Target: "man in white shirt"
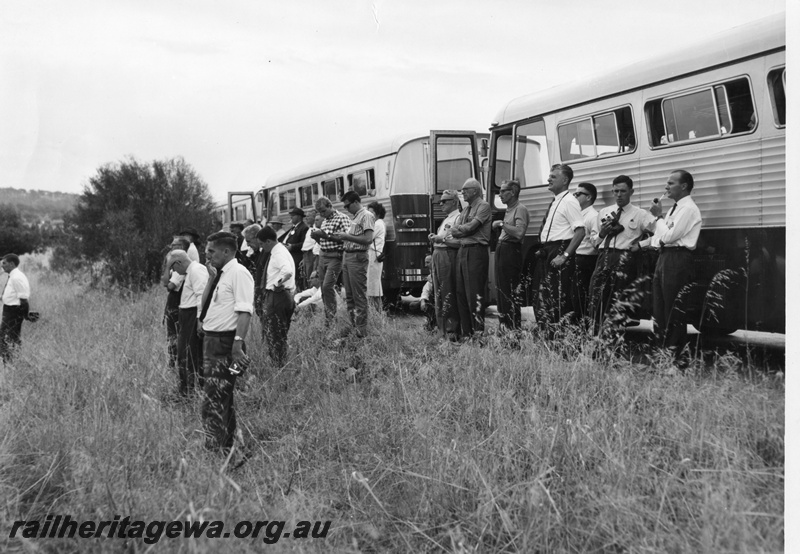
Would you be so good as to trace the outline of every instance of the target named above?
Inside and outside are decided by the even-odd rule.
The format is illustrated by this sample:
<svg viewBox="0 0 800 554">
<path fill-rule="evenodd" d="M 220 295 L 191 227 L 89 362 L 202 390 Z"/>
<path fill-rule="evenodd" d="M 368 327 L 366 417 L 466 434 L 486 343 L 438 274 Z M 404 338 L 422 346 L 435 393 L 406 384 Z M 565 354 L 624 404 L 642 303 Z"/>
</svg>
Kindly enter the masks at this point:
<svg viewBox="0 0 800 554">
<path fill-rule="evenodd" d="M 598 232 L 598 213 L 593 205 L 596 200 L 597 194 L 596 188 L 592 183 L 582 182 L 577 187 L 573 194 L 579 202 L 584 223 L 585 234 L 575 253 L 575 267 L 572 285 L 572 304 L 575 315 L 575 321 L 579 322 L 589 315 L 589 285 L 597 262 L 598 254 L 596 243 Z"/>
<path fill-rule="evenodd" d="M 666 193 L 675 203 L 663 221 L 659 220 L 658 224 L 660 228 L 656 233 L 659 238 L 660 252 L 653 279 L 653 307 L 654 329 L 658 343 L 671 350 L 680 366 L 686 362 L 683 352 L 687 342 L 687 334 L 685 314 L 687 310 L 686 301 L 689 296 L 688 291 L 694 275 L 693 258 L 692 252 L 696 249 L 702 223 L 700 211 L 690 195 L 694 185 L 693 177 L 688 171 L 677 170 L 670 173 L 666 185 Z M 653 202 L 649 211 L 656 217 L 660 218 L 662 214 L 661 202 Z"/>
<path fill-rule="evenodd" d="M 253 312 L 254 288 L 253 278 L 249 271 L 236 260 L 238 245 L 235 235 L 225 232 L 219 232 L 207 237 L 206 257 L 216 274 L 208 283 L 203 294 L 203 303 L 197 327 L 204 335 L 204 396 L 202 412 L 207 448 L 229 450 L 233 445 L 236 422 L 234 406 L 234 391 L 237 375 L 246 368 L 250 361 L 246 353 L 245 339 Z"/>
<path fill-rule="evenodd" d="M 277 369 L 285 365 L 288 348 L 287 339 L 292 317 L 295 307 L 293 296 L 295 287 L 295 262 L 285 245 L 277 241 L 276 231 L 270 227 L 265 227 L 258 233 L 257 238 L 261 243 L 262 251 L 270 255 L 262 279 L 264 294 L 262 302 L 262 335 L 267 347 L 269 356 Z"/>
<path fill-rule="evenodd" d="M 208 270 L 198 262 L 191 259 L 187 252 L 177 250 L 170 253 L 167 263 L 171 269 L 184 278 L 179 307 L 178 360 L 179 386 L 179 394 L 185 398 L 196 386 L 202 388 L 204 383 L 203 376 L 202 349 L 203 341 L 197 332 L 197 320 L 202 303 L 202 296 L 208 280 Z"/>
<path fill-rule="evenodd" d="M 554 195 L 541 226 L 539 236 L 541 246 L 537 252 L 533 278 L 533 286 L 536 293 L 534 299 L 534 308 L 537 324 L 558 323 L 563 316 L 572 311 L 571 284 L 574 273 L 574 254 L 585 236 L 585 230 L 579 202 L 568 190 L 573 174 L 572 168 L 565 164 L 556 164 L 551 169 L 548 179 L 548 188 Z"/>
<path fill-rule="evenodd" d="M 18 268 L 20 261 L 16 254 L 6 254 L 0 263 L 4 272 L 9 275 L 2 293 L 2 299 L 3 307 L 0 325 L 0 351 L 3 361 L 7 363 L 12 358 L 12 349 L 21 345 L 21 329 L 23 320 L 28 316 L 29 310 L 30 287 L 28 279 Z"/>
<path fill-rule="evenodd" d="M 460 213 L 460 203 L 457 192 L 453 190 L 445 190 L 442 194 L 439 202 L 440 206 L 446 217 L 440 225 L 436 233 L 429 234 L 429 240 L 433 245 L 433 252 L 431 266 L 431 272 L 436 322 L 441 336 L 452 341 L 458 341 L 460 333 L 460 321 L 456 296 L 456 278 L 457 256 L 461 241 L 452 236 L 451 229 L 455 226 Z"/>
<path fill-rule="evenodd" d="M 309 280 L 310 287 L 294 295 L 294 300 L 297 311 L 309 306 L 313 311 L 318 306 L 322 306 L 322 293 L 319 287 L 319 278 L 315 275 Z"/>
<path fill-rule="evenodd" d="M 634 191 L 632 178 L 621 174 L 612 181 L 612 191 L 615 198 L 615 204 L 603 208 L 598 215 L 597 224 L 599 228 L 597 244 L 600 252 L 590 286 L 593 315 L 595 325 L 594 330 L 597 334 L 612 304 L 619 300 L 617 314 L 631 316 L 628 303 L 618 296 L 636 279 L 639 244 L 643 234 L 654 231 L 657 218 L 647 211 L 632 205 L 630 200 Z"/>
<path fill-rule="evenodd" d="M 310 282 L 312 273 L 317 264 L 317 259 L 319 255 L 319 245 L 312 235 L 311 230 L 320 228 L 322 221 L 322 217 L 313 209 L 306 219 L 306 223 L 310 230 L 306 233 L 304 241 L 301 247 L 302 257 L 302 264 L 306 281 L 302 286 L 308 286 Z"/>
<path fill-rule="evenodd" d="M 176 368 L 178 363 L 179 308 L 181 293 L 184 277 L 171 269 L 168 263 L 169 254 L 175 250 L 188 251 L 191 243 L 185 236 L 175 235 L 164 258 L 164 268 L 161 278 L 162 285 L 167 288 L 168 294 L 164 312 L 163 323 L 166 327 L 168 343 L 168 362 L 170 368 Z"/>
</svg>

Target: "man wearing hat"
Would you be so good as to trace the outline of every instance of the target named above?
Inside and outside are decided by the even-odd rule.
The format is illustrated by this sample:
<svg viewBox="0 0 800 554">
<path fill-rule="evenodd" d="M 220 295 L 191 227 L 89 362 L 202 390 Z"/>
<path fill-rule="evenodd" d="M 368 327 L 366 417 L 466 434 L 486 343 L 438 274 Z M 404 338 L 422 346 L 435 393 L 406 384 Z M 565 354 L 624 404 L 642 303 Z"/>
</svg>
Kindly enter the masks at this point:
<svg viewBox="0 0 800 554">
<path fill-rule="evenodd" d="M 460 241 L 452 236 L 451 230 L 455 225 L 460 213 L 461 205 L 456 191 L 447 190 L 442 193 L 439 203 L 446 216 L 440 225 L 437 232 L 429 234 L 429 239 L 433 245 L 433 251 L 431 267 L 431 274 L 434 293 L 436 321 L 440 334 L 445 338 L 452 340 L 458 340 L 460 332 L 460 323 L 456 299 L 456 273 L 457 255 L 460 245 Z"/>
<path fill-rule="evenodd" d="M 308 231 L 308 225 L 304 222 L 305 214 L 302 209 L 295 207 L 289 212 L 291 219 L 292 227 L 278 240 L 284 245 L 291 255 L 295 264 L 295 272 L 296 280 L 299 281 L 299 288 L 306 288 L 306 276 L 301 274 L 301 270 L 303 258 L 302 248 Z"/>
<path fill-rule="evenodd" d="M 275 231 L 279 241 L 286 232 L 282 228 L 284 223 L 279 220 L 275 219 L 276 220 L 271 220 L 266 223 Z"/>
<path fill-rule="evenodd" d="M 488 299 L 486 292 L 489 266 L 489 242 L 491 234 L 491 207 L 483 198 L 483 190 L 478 180 L 469 177 L 465 182 L 461 190 L 464 199 L 468 204 L 450 233 L 453 237 L 460 240 L 460 247 L 457 256 L 456 284 L 457 288 L 457 302 L 463 337 L 470 337 L 476 332 L 483 332 L 485 315 Z"/>
<path fill-rule="evenodd" d="M 200 237 L 196 229 L 192 228 L 187 228 L 179 232 L 179 235 L 182 236 L 188 240 L 190 244 L 187 253 L 191 261 L 197 262 L 199 263 L 200 259 L 198 250 L 196 246 L 198 242 Z"/>
</svg>

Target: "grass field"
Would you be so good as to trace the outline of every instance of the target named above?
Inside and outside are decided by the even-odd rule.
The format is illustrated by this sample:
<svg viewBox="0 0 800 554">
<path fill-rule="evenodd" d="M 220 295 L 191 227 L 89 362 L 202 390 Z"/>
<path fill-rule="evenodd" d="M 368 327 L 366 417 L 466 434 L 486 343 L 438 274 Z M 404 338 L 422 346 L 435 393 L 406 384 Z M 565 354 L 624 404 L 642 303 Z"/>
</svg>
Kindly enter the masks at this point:
<svg viewBox="0 0 800 554">
<path fill-rule="evenodd" d="M 165 294 L 159 289 L 131 298 L 89 290 L 67 278 L 28 268 L 34 291 L 33 308 L 43 313 L 41 321 L 23 327 L 23 347 L 17 359 L 0 370 L 0 497 L 3 503 L 1 551 L 104 552 L 421 552 L 779 552 L 783 550 L 784 424 L 784 376 L 742 373 L 735 358 L 720 358 L 713 368 L 670 377 L 664 367 L 644 367 L 621 358 L 594 362 L 579 335 L 550 343 L 530 336 L 515 350 L 493 335 L 482 346 L 441 344 L 408 318 L 373 317 L 374 332 L 362 341 L 333 345 L 325 336 L 320 314 L 297 318 L 290 333 L 290 362 L 285 370 L 270 369 L 255 324 L 247 341 L 255 364 L 237 386 L 236 406 L 243 440 L 254 456 L 238 470 L 225 467 L 225 459 L 202 449 L 199 399 L 186 406 L 163 401 L 178 382 L 167 368 L 165 332 L 161 322 Z M 97 521 L 129 516 L 133 520 L 223 520 L 229 532 L 238 521 L 285 520 L 288 532 L 300 521 L 331 521 L 326 538 L 282 538 L 271 546 L 264 543 L 265 529 L 258 538 L 166 538 L 149 545 L 143 539 L 95 538 L 8 538 L 14 520 L 44 520 L 50 514 Z"/>
</svg>

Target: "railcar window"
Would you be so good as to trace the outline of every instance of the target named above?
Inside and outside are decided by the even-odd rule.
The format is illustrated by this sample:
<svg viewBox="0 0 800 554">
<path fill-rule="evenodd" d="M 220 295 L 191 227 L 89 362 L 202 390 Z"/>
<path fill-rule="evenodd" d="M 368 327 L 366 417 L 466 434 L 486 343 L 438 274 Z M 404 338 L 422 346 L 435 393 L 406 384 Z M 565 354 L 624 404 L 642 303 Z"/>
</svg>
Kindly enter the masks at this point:
<svg viewBox="0 0 800 554">
<path fill-rule="evenodd" d="M 474 177 L 473 168 L 473 140 L 469 137 L 437 136 L 436 141 L 436 192 L 440 193 L 446 190 L 460 189 L 464 182 L 470 177 Z"/>
<path fill-rule="evenodd" d="M 519 180 L 521 187 L 536 186 L 547 182 L 550 164 L 548 154 L 544 122 L 539 120 L 527 124 L 518 126 L 515 135 L 515 150 L 514 154 L 515 178 Z"/>
<path fill-rule="evenodd" d="M 303 186 L 299 188 L 300 200 L 300 208 L 306 208 L 312 206 L 314 202 L 314 196 L 312 190 L 312 186 L 310 183 L 309 185 Z"/>
<path fill-rule="evenodd" d="M 322 186 L 322 191 L 323 195 L 333 202 L 338 201 L 344 193 L 343 180 L 340 176 L 334 179 L 323 181 Z"/>
<path fill-rule="evenodd" d="M 786 126 L 786 99 L 785 95 L 786 81 L 786 75 L 785 68 L 781 68 L 770 71 L 768 75 L 768 82 L 775 123 L 780 126 Z"/>
<path fill-rule="evenodd" d="M 374 169 L 369 169 L 348 175 L 349 190 L 354 190 L 360 197 L 375 196 L 375 190 Z"/>
<path fill-rule="evenodd" d="M 647 102 L 645 108 L 651 145 L 655 147 L 669 145 L 673 143 L 719 137 L 750 132 L 756 124 L 754 107 L 749 82 L 745 77 L 703 89 Z"/>
<path fill-rule="evenodd" d="M 284 191 L 279 194 L 279 212 L 285 212 L 292 209 L 296 206 L 296 193 L 295 189 L 293 189 Z"/>
<path fill-rule="evenodd" d="M 596 115 L 577 121 L 559 125 L 558 132 L 561 157 L 562 161 L 568 161 L 622 153 L 633 151 L 636 147 L 632 111 L 630 107 L 625 107 L 610 112 Z"/>
<path fill-rule="evenodd" d="M 512 138 L 510 130 L 507 135 L 496 136 L 494 152 L 495 156 L 494 163 L 494 181 L 493 186 L 498 189 L 503 181 L 511 178 L 511 170 Z"/>
</svg>

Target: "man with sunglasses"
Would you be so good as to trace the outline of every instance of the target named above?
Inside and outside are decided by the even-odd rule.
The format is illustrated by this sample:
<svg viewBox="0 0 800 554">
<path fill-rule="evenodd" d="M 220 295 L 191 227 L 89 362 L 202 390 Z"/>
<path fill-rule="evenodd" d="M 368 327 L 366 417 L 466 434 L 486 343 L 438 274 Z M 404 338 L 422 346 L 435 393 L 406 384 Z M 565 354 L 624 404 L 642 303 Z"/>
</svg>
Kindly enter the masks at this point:
<svg viewBox="0 0 800 554">
<path fill-rule="evenodd" d="M 456 296 L 456 271 L 457 255 L 460 245 L 460 241 L 452 236 L 452 230 L 460 214 L 460 202 L 456 191 L 447 190 L 442 193 L 439 204 L 446 217 L 439 226 L 437 233 L 431 233 L 428 237 L 433 246 L 431 272 L 434 295 L 436 320 L 437 326 L 442 337 L 455 341 L 460 337 L 460 324 Z"/>
<path fill-rule="evenodd" d="M 588 292 L 591 279 L 597 262 L 598 252 L 596 245 L 598 230 L 598 212 L 593 206 L 597 196 L 597 188 L 591 183 L 583 182 L 578 185 L 574 194 L 580 205 L 585 227 L 585 235 L 575 253 L 575 264 L 574 277 L 572 283 L 572 302 L 576 322 L 580 322 L 590 314 L 589 307 L 590 296 Z"/>
<path fill-rule="evenodd" d="M 495 279 L 497 294 L 497 304 L 501 329 L 519 329 L 521 325 L 521 303 L 519 287 L 522 268 L 522 261 L 521 248 L 529 223 L 529 214 L 527 208 L 519 202 L 520 184 L 518 180 L 504 180 L 501 184 L 499 194 L 501 200 L 506 206 L 506 212 L 503 220 L 493 221 L 493 227 L 501 230 L 495 253 Z"/>
</svg>

